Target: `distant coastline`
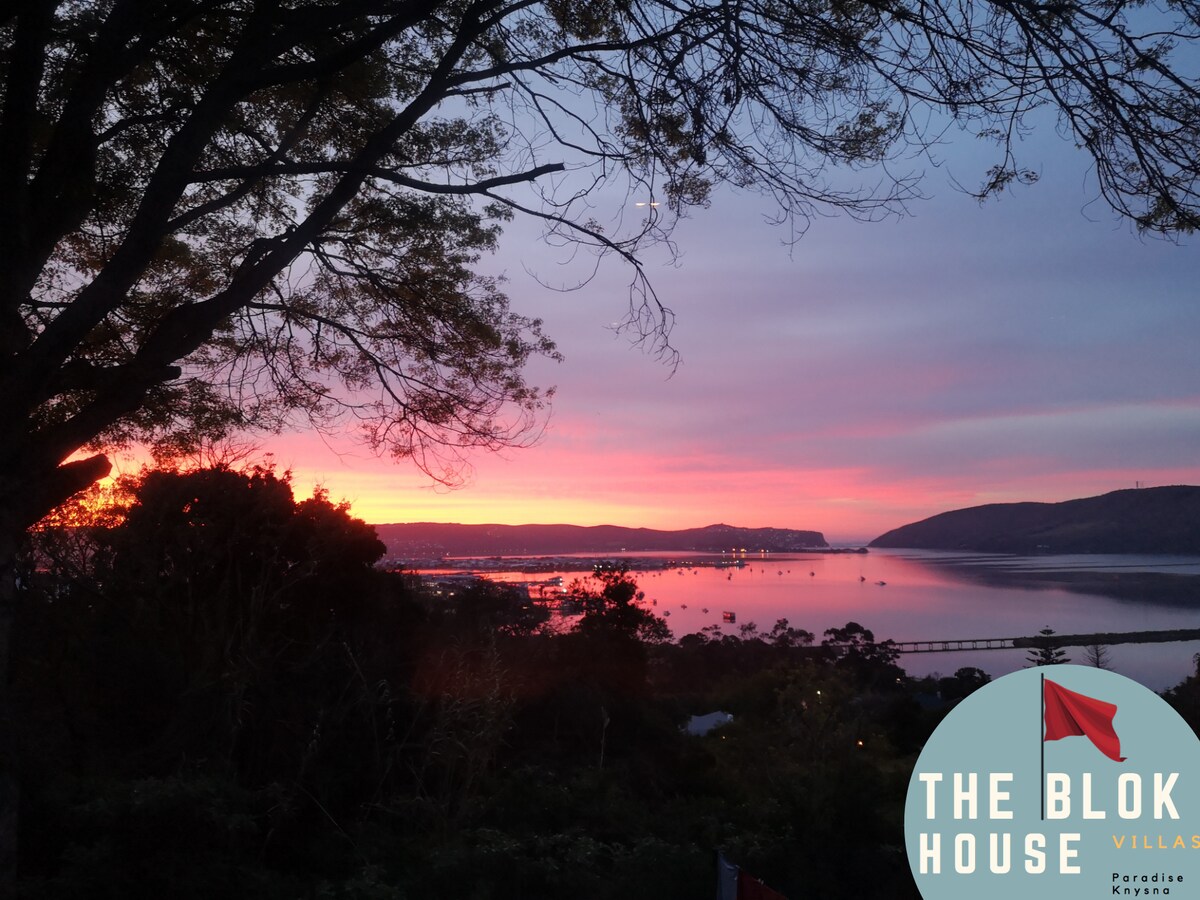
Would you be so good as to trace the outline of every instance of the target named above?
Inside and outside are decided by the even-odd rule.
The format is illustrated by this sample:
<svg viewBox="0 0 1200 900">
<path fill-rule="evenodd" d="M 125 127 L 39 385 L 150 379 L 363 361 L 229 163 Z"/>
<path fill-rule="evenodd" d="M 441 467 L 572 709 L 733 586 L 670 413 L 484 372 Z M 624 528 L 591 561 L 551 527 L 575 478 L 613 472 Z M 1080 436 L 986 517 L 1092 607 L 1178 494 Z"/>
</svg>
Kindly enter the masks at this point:
<svg viewBox="0 0 1200 900">
<path fill-rule="evenodd" d="M 1116 491 L 1100 496 L 1053 503 L 1024 502 L 986 505 L 949 511 L 889 531 L 862 546 L 831 546 L 821 531 L 770 527 L 752 528 L 719 524 L 693 529 L 669 530 L 613 526 L 467 524 L 418 522 L 374 525 L 392 560 L 484 560 L 500 557 L 542 557 L 548 559 L 586 554 L 598 562 L 637 553 L 726 554 L 751 553 L 861 553 L 870 548 L 958 551 L 1023 555 L 1064 554 L 1161 554 L 1200 555 L 1200 487 L 1184 485 Z M 589 567 L 572 559 L 577 571 Z"/>
<path fill-rule="evenodd" d="M 533 525 L 476 525 L 429 523 L 376 524 L 377 533 L 386 546 L 388 557 L 429 559 L 461 557 L 530 556 L 560 556 L 572 554 L 593 554 L 599 557 L 618 556 L 623 553 L 653 552 L 712 553 L 774 553 L 833 552 L 820 531 L 777 528 L 747 528 L 722 524 L 673 531 L 615 526 Z"/>
<path fill-rule="evenodd" d="M 832 548 L 828 547 L 782 551 L 760 551 L 721 554 L 713 551 L 630 551 L 613 554 L 580 553 L 559 555 L 533 554 L 479 556 L 386 556 L 382 562 L 383 567 L 416 570 L 448 570 L 484 574 L 491 572 L 520 572 L 526 574 L 592 572 L 603 569 L 621 568 L 634 572 L 654 571 L 679 568 L 739 568 L 750 562 L 761 562 L 763 556 L 780 560 L 811 555 L 868 554 L 867 548 Z"/>
</svg>

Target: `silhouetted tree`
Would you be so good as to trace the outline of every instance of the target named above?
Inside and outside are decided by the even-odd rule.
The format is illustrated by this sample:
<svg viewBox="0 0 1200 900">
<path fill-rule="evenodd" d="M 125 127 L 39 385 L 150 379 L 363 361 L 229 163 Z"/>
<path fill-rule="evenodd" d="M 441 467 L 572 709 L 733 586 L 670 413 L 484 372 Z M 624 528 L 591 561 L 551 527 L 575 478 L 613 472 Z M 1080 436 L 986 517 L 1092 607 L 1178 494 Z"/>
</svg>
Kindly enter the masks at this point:
<svg viewBox="0 0 1200 900">
<path fill-rule="evenodd" d="M 991 681 L 991 675 L 976 667 L 962 667 L 955 671 L 953 676 L 940 679 L 937 684 L 943 701 L 955 701 L 960 700 L 968 696 Z"/>
<path fill-rule="evenodd" d="M 533 433 L 546 396 L 521 375 L 530 356 L 557 354 L 537 321 L 513 313 L 496 283 L 472 268 L 514 212 L 540 217 L 549 231 L 637 263 L 637 249 L 668 231 L 670 216 L 707 203 L 714 182 L 761 188 L 775 199 L 783 217 L 805 217 L 830 204 L 872 218 L 913 196 L 913 178 L 891 165 L 869 188 L 844 187 L 827 170 L 898 161 L 941 136 L 927 114 L 933 109 L 999 144 L 981 196 L 1034 176 L 1014 155 L 1029 112 L 1048 105 L 1072 140 L 1090 154 L 1103 198 L 1146 230 L 1171 232 L 1196 227 L 1200 102 L 1190 68 L 1174 63 L 1196 40 L 1196 0 L 1173 2 L 1157 13 L 1100 0 L 1055 5 L 923 3 L 628 2 L 392 0 L 302 3 L 123 1 L 59 4 L 31 0 L 0 13 L 0 272 L 0 671 L 6 671 L 18 544 L 25 528 L 110 469 L 104 444 L 144 438 L 168 454 L 239 427 L 280 425 L 297 413 L 321 424 L 344 412 L 361 420 L 372 446 L 417 462 L 438 479 L 454 481 L 459 455 L 469 448 L 517 445 Z M 660 205 L 628 229 L 607 233 L 591 220 L 603 186 L 614 184 Z M 629 322 L 650 341 L 663 339 L 671 321 L 636 271 Z M 0 773 L 0 863 L 8 868 L 13 784 Z M 4 693 L 0 698 L 0 733 L 10 733 Z"/>
<path fill-rule="evenodd" d="M 413 692 L 419 639 L 430 635 L 407 581 L 372 567 L 384 549 L 373 529 L 322 494 L 297 503 L 287 480 L 263 468 L 242 472 L 219 469 L 184 473 L 152 471 L 131 486 L 129 504 L 94 534 L 87 568 L 44 572 L 26 586 L 14 672 L 25 725 L 24 767 L 36 788 L 26 798 L 45 820 L 28 819 L 27 841 L 43 871 L 74 870 L 67 845 L 85 847 L 96 865 L 86 884 L 116 880 L 111 894 L 129 893 L 139 829 L 153 830 L 138 866 L 171 870 L 170 854 L 191 855 L 177 876 L 182 884 L 202 858 L 224 845 L 239 861 L 262 866 L 269 845 L 272 863 L 300 872 L 309 842 L 320 844 L 331 820 L 351 826 L 369 805 L 392 808 L 395 795 L 412 796 L 418 771 L 426 790 L 436 781 L 449 809 L 485 765 L 494 705 L 476 703 L 490 671 L 464 656 L 447 688 L 427 703 Z M 225 895 L 213 884 L 233 874 L 199 877 L 183 896 Z M 420 763 L 431 751 L 442 761 L 435 776 Z M 451 759 L 448 748 L 469 742 L 464 762 Z M 90 787 L 81 800 L 73 779 L 85 779 Z M 153 884 L 169 884 L 173 875 L 157 872 Z M 76 895 L 99 896 L 95 888 L 76 887 Z"/>
<path fill-rule="evenodd" d="M 874 687 L 896 684 L 904 673 L 895 663 L 900 656 L 895 644 L 891 639 L 876 642 L 872 631 L 855 622 L 849 622 L 845 627 L 826 630 L 822 646 L 832 653 L 835 666 L 849 670 L 857 678 L 861 687 Z"/>
<path fill-rule="evenodd" d="M 775 647 L 790 648 L 811 645 L 815 635 L 808 631 L 791 627 L 787 618 L 779 618 L 766 637 Z"/>
<path fill-rule="evenodd" d="M 322 494 L 296 503 L 289 482 L 262 468 L 245 473 L 214 469 L 184 473 L 154 471 L 141 478 L 118 525 L 96 531 L 90 571 L 54 583 L 54 593 L 42 604 L 80 620 L 70 632 L 80 638 L 80 664 L 94 666 L 91 677 L 97 685 L 124 683 L 126 691 L 99 690 L 93 705 L 101 720 L 139 724 L 126 734 L 134 741 L 100 747 L 98 752 L 137 757 L 148 771 L 169 770 L 183 756 L 238 760 L 240 768 L 262 767 L 254 758 L 276 753 L 274 729 L 303 726 L 316 707 L 331 713 L 330 692 L 344 688 L 320 685 L 321 678 L 339 679 L 329 666 L 350 672 L 363 632 L 389 627 L 380 601 L 382 575 L 371 568 L 384 549 L 373 528 L 350 516 L 346 506 L 333 504 Z"/>
<path fill-rule="evenodd" d="M 1107 645 L 1101 644 L 1089 644 L 1084 649 L 1084 656 L 1086 664 L 1101 669 L 1110 669 L 1111 667 L 1109 650 Z"/>
<path fill-rule="evenodd" d="M 1053 641 L 1054 629 L 1046 627 L 1038 632 L 1042 639 L 1034 638 L 1034 647 L 1027 656 L 1027 661 L 1031 667 L 1063 664 L 1071 662 L 1066 651 Z"/>
<path fill-rule="evenodd" d="M 1194 671 L 1178 684 L 1164 692 L 1162 696 L 1200 737 L 1200 654 L 1194 654 L 1192 662 Z"/>
<path fill-rule="evenodd" d="M 599 590 L 577 583 L 570 589 L 570 597 L 584 609 L 577 626 L 580 634 L 606 636 L 629 642 L 655 643 L 670 639 L 671 633 L 664 619 L 656 615 L 644 605 L 644 595 L 627 566 L 599 571 L 595 576 L 599 583 Z"/>
<path fill-rule="evenodd" d="M 455 591 L 452 600 L 441 605 L 441 619 L 445 630 L 456 638 L 471 643 L 492 643 L 498 636 L 529 637 L 550 619 L 550 610 L 544 605 L 535 603 L 524 589 L 501 583 L 481 579 Z"/>
</svg>

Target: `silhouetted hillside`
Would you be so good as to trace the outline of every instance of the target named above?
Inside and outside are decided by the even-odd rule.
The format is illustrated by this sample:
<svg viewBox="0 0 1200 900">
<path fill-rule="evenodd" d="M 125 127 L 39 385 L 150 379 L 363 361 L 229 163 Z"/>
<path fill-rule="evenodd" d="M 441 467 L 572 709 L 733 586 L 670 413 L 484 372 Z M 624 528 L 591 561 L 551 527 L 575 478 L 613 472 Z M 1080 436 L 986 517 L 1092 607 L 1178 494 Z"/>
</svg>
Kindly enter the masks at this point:
<svg viewBox="0 0 1200 900">
<path fill-rule="evenodd" d="M 870 547 L 957 550 L 1010 553 L 1200 553 L 1200 486 L 1173 486 L 1167 487 L 1122 490 L 1096 497 L 1053 503 L 992 504 L 947 512 L 888 532 L 871 542 Z"/>
<path fill-rule="evenodd" d="M 720 524 L 701 528 L 672 531 L 612 526 L 530 525 L 478 525 L 413 523 L 376 525 L 376 531 L 392 556 L 481 556 L 534 554 L 549 555 L 572 553 L 611 553 L 649 551 L 721 552 L 732 548 L 781 552 L 827 547 L 821 532 L 771 528 L 742 528 Z"/>
</svg>

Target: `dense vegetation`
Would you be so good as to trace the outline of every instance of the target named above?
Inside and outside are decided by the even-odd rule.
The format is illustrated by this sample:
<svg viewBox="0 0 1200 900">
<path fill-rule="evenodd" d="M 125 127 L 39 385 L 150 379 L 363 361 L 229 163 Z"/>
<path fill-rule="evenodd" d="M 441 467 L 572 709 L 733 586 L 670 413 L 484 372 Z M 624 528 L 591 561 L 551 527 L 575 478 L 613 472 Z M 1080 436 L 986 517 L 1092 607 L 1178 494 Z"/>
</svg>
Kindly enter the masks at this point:
<svg viewBox="0 0 1200 900">
<path fill-rule="evenodd" d="M 574 589 L 583 615 L 570 630 L 522 595 L 483 583 L 448 598 L 427 595 L 413 579 L 372 568 L 382 549 L 372 530 L 323 496 L 296 503 L 286 477 L 218 470 L 148 474 L 106 526 L 40 531 L 23 575 L 14 687 L 20 706 L 23 791 L 20 896 L 43 898 L 299 898 L 692 898 L 712 895 L 717 849 L 789 897 L 915 897 L 903 847 L 901 807 L 915 756 L 947 706 L 988 680 L 978 669 L 914 683 L 896 666 L 893 647 L 853 622 L 816 638 L 782 620 L 766 631 L 747 624 L 731 635 L 714 628 L 672 642 L 626 572 L 608 572 L 594 589 Z M 735 721 L 703 737 L 682 729 L 690 714 L 731 711 Z M 1178 689 L 1181 703 L 1195 713 L 1200 690 L 1187 682 Z"/>
</svg>

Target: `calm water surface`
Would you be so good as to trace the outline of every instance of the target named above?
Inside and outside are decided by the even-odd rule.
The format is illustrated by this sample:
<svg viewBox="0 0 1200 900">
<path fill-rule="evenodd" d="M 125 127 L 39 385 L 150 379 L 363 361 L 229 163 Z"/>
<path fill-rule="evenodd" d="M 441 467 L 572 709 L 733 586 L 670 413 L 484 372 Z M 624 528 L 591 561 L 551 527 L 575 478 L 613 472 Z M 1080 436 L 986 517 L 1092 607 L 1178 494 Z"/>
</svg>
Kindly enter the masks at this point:
<svg viewBox="0 0 1200 900">
<path fill-rule="evenodd" d="M 853 620 L 872 630 L 877 639 L 918 640 L 1030 636 L 1047 625 L 1059 633 L 1116 632 L 1200 627 L 1200 597 L 1157 599 L 1151 594 L 1127 600 L 1053 587 L 1020 587 L 981 580 L 979 573 L 994 568 L 1029 572 L 1104 573 L 1106 578 L 1139 571 L 1200 576 L 1200 558 L 1132 556 L 1000 557 L 908 551 L 873 551 L 868 554 L 747 555 L 742 568 L 689 567 L 679 554 L 670 555 L 683 567 L 635 574 L 653 610 L 664 615 L 676 637 L 716 624 L 729 634 L 750 621 L 767 631 L 780 617 L 817 635 Z M 1194 671 L 1193 656 L 1200 651 L 1200 641 L 1109 646 L 1110 667 L 1157 691 L 1173 685 Z M 1026 662 L 1027 649 L 904 654 L 899 662 L 910 674 L 951 673 L 961 666 L 977 666 L 996 676 L 1021 668 Z M 559 573 L 567 583 L 586 576 L 569 572 L 525 575 L 514 572 L 489 575 L 502 580 L 543 580 Z M 1067 649 L 1071 662 L 1085 663 L 1082 649 Z M 736 625 L 722 623 L 723 611 L 736 613 Z M 692 562 L 720 560 L 721 556 L 693 555 Z M 666 554 L 629 554 L 633 557 L 668 559 Z"/>
</svg>

